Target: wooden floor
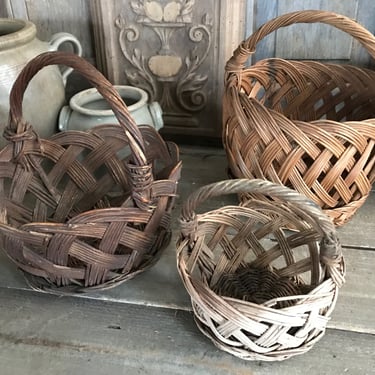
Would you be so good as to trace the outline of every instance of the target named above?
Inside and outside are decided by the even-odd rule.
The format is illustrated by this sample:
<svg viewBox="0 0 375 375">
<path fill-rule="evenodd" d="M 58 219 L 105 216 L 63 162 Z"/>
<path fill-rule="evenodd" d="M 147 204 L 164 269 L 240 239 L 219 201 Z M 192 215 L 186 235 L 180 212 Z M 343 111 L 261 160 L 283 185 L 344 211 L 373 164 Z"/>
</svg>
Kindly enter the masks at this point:
<svg viewBox="0 0 375 375">
<path fill-rule="evenodd" d="M 225 172 L 226 160 L 222 150 L 205 148 L 181 147 L 181 156 L 184 162 L 182 179 L 179 185 L 179 198 L 174 214 L 174 236 L 171 243 L 156 266 L 132 280 L 110 291 L 94 294 L 69 297 L 59 297 L 30 290 L 19 271 L 0 252 L 0 375 L 71 374 L 106 374 L 267 374 L 354 374 L 375 374 L 375 227 L 374 222 L 375 193 L 372 194 L 353 220 L 339 231 L 347 266 L 347 281 L 341 292 L 332 318 L 325 336 L 307 353 L 280 363 L 246 362 L 218 350 L 196 329 L 190 307 L 190 302 L 176 271 L 175 240 L 177 234 L 179 209 L 182 201 L 190 191 L 202 185 L 226 178 Z"/>
</svg>

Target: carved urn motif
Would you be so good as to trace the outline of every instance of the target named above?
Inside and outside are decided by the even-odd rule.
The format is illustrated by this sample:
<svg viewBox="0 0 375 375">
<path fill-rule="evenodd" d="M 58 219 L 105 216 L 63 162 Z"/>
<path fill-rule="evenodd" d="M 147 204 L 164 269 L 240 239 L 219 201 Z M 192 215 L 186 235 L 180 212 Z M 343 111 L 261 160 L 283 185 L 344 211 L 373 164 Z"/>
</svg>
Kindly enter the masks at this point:
<svg viewBox="0 0 375 375">
<path fill-rule="evenodd" d="M 193 114 L 202 110 L 207 105 L 207 95 L 205 87 L 208 78 L 207 74 L 199 72 L 199 68 L 206 59 L 211 46 L 211 29 L 212 23 L 211 16 L 206 12 L 201 18 L 201 23 L 194 23 L 192 17 L 194 0 L 166 1 L 157 1 L 137 0 L 131 2 L 131 8 L 136 17 L 136 23 L 130 23 L 120 14 L 116 20 L 116 25 L 119 30 L 119 43 L 123 55 L 134 69 L 125 72 L 127 80 L 133 85 L 140 87 L 148 92 L 152 100 L 157 100 L 162 106 L 166 122 L 175 122 L 182 118 L 185 123 L 195 122 Z M 142 30 L 151 29 L 157 37 L 157 41 L 150 45 L 149 55 L 147 55 L 138 48 L 137 42 L 143 40 Z M 181 41 L 186 44 L 181 46 Z"/>
</svg>

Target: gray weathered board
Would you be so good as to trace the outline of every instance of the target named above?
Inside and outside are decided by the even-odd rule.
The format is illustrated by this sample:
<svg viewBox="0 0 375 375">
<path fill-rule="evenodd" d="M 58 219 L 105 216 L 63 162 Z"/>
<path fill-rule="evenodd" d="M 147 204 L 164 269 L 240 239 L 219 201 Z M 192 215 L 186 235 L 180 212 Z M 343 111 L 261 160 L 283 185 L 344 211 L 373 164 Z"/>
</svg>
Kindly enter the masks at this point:
<svg viewBox="0 0 375 375">
<path fill-rule="evenodd" d="M 271 34 L 260 43 L 256 55 L 256 60 L 275 56 L 290 59 L 310 59 L 362 65 L 370 64 L 371 59 L 367 51 L 358 43 L 354 41 L 349 35 L 330 26 L 321 24 L 301 24 L 279 29 Z M 253 25 L 247 22 L 247 32 L 249 36 L 253 29 L 259 27 L 269 19 L 292 11 L 313 9 L 326 10 L 345 15 L 356 20 L 371 32 L 375 33 L 375 2 L 371 0 L 278 0 L 254 1 L 250 10 L 248 7 L 248 13 L 252 14 L 255 8 L 256 17 L 253 17 Z"/>
<path fill-rule="evenodd" d="M 210 137 L 219 140 L 221 133 L 221 123 L 220 116 L 225 64 L 240 41 L 264 23 L 274 17 L 288 12 L 304 9 L 317 9 L 334 11 L 354 18 L 371 32 L 375 32 L 375 0 L 251 0 L 211 1 L 184 0 L 186 11 L 191 13 L 193 23 L 183 22 L 178 25 L 168 24 L 158 38 L 160 22 L 143 24 L 142 20 L 136 21 L 132 7 L 137 8 L 145 3 L 141 1 L 118 0 L 0 0 L 0 17 L 28 18 L 37 25 L 39 39 L 49 40 L 53 33 L 64 31 L 72 33 L 81 41 L 84 57 L 98 66 L 113 83 L 142 86 L 139 77 L 146 76 L 143 87 L 154 86 L 152 98 L 161 102 L 164 112 L 165 127 L 162 132 L 181 138 L 190 137 L 189 142 L 194 142 L 196 138 Z M 270 35 L 257 46 L 256 60 L 276 56 L 291 59 L 301 59 L 308 58 L 325 61 L 365 65 L 374 64 L 367 51 L 346 34 L 324 25 L 308 25 L 304 24 L 278 30 Z M 172 26 L 176 26 L 168 46 L 170 54 L 166 61 L 182 64 L 179 73 L 173 77 L 155 78 L 147 68 L 151 50 L 158 59 L 165 58 L 165 48 L 157 52 Z M 82 89 L 86 88 L 83 80 L 74 73 L 70 78 Z M 120 42 L 120 28 L 127 35 L 121 49 Z M 152 2 L 159 4 L 164 10 L 169 0 L 159 0 Z M 131 63 L 134 58 L 142 69 L 138 72 Z M 168 64 L 161 63 L 161 68 L 165 69 Z M 196 66 L 198 56 L 201 65 Z M 68 97 L 76 92 L 69 92 Z M 134 81 L 128 80 L 131 75 Z M 125 72 L 130 74 L 127 79 Z"/>
<path fill-rule="evenodd" d="M 371 375 L 375 367 L 374 346 L 374 335 L 329 329 L 323 338 L 307 353 L 281 363 L 246 362 L 220 351 L 197 330 L 190 312 L 99 301 L 90 301 L 69 297 L 58 297 L 14 290 L 12 294 L 0 288 L 0 303 L 1 307 L 0 324 L 0 375 L 64 375 L 68 374 L 93 375 L 133 375 L 137 374 L 168 375 L 263 375 L 267 374 L 282 375 L 299 375 L 305 373 L 311 375 Z"/>
<path fill-rule="evenodd" d="M 20 374 L 24 371 L 31 375 L 45 373 L 63 374 L 68 373 L 87 373 L 102 374 L 112 373 L 143 374 L 233 374 L 299 374 L 305 370 L 312 374 L 372 374 L 374 369 L 375 323 L 373 312 L 375 308 L 375 276 L 373 269 L 375 262 L 373 211 L 375 194 L 370 197 L 351 222 L 339 230 L 347 266 L 347 282 L 342 289 L 326 336 L 308 353 L 280 364 L 245 363 L 219 351 L 196 330 L 191 312 L 189 298 L 180 281 L 176 268 L 175 248 L 174 244 L 178 231 L 178 215 L 181 203 L 190 191 L 204 184 L 226 178 L 225 170 L 226 162 L 224 152 L 217 149 L 182 147 L 181 154 L 184 165 L 182 179 L 179 185 L 179 197 L 174 213 L 174 237 L 158 263 L 151 269 L 117 288 L 104 292 L 73 297 L 57 297 L 30 291 L 20 272 L 1 254 L 0 261 L 0 351 L 1 375 Z M 204 210 L 215 208 L 229 201 L 223 198 L 206 204 Z"/>
</svg>

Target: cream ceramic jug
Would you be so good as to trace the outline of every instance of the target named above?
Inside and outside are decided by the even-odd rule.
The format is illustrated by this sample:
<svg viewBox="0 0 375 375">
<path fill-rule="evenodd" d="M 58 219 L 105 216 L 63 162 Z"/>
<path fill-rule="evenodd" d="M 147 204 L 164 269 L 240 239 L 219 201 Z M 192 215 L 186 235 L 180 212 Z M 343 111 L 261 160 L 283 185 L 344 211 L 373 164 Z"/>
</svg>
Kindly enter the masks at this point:
<svg viewBox="0 0 375 375">
<path fill-rule="evenodd" d="M 77 38 L 68 33 L 56 33 L 49 42 L 40 41 L 36 36 L 36 26 L 29 21 L 17 19 L 0 19 L 0 135 L 0 147 L 3 147 L 6 142 L 2 136 L 4 128 L 8 118 L 9 106 L 9 95 L 13 84 L 19 73 L 29 60 L 43 52 L 57 50 L 62 43 L 69 42 L 73 45 L 76 54 L 82 55 L 82 47 Z M 65 85 L 67 77 L 72 70 L 61 71 L 57 66 L 51 66 L 40 71 L 30 83 L 25 93 L 23 109 L 25 119 L 33 125 L 39 135 L 43 137 L 48 137 L 57 131 L 57 122 L 58 114 L 65 101 Z"/>
</svg>

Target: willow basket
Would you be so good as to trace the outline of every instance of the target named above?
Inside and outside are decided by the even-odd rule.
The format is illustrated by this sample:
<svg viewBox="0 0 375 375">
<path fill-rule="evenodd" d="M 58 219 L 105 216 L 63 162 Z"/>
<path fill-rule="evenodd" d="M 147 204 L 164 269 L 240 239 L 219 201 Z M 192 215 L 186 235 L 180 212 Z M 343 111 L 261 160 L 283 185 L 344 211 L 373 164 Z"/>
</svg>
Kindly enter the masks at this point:
<svg viewBox="0 0 375 375">
<path fill-rule="evenodd" d="M 189 196 L 182 208 L 180 237 L 177 243 L 177 262 L 179 273 L 191 299 L 197 326 L 219 348 L 245 360 L 279 361 L 307 351 L 323 336 L 327 323 L 335 305 L 339 288 L 344 282 L 344 261 L 333 223 L 315 203 L 291 189 L 263 180 L 234 179 L 204 186 Z M 240 205 L 230 205 L 200 214 L 196 213 L 196 208 L 208 199 L 229 193 L 233 194 L 244 193 L 256 194 L 264 199 L 251 199 Z M 287 226 L 292 227 L 294 231 L 286 230 Z"/>
<path fill-rule="evenodd" d="M 349 18 L 329 12 L 312 10 L 290 13 L 276 18 L 266 23 L 238 47 L 226 66 L 223 120 L 223 141 L 227 155 L 231 174 L 235 177 L 258 178 L 265 179 L 294 188 L 320 205 L 338 226 L 347 222 L 367 198 L 375 178 L 375 103 L 375 71 L 347 65 L 325 64 L 314 61 L 289 61 L 278 58 L 265 59 L 247 67 L 246 60 L 255 52 L 256 44 L 266 36 L 279 28 L 298 23 L 326 23 L 346 32 L 356 39 L 375 57 L 375 38 L 371 33 Z"/>
<path fill-rule="evenodd" d="M 24 273 L 33 288 L 57 291 L 62 293 L 110 288 L 130 278 L 149 267 L 158 259 L 161 251 L 170 239 L 170 217 L 181 167 L 176 145 L 164 142 L 153 128 L 147 126 L 137 127 L 120 96 L 106 78 L 87 62 L 73 54 L 58 52 L 50 52 L 38 56 L 27 65 L 16 80 L 10 95 L 10 109 L 9 122 L 4 133 L 5 138 L 12 142 L 0 152 L 0 230 L 2 246 L 6 253 Z M 41 68 L 54 64 L 63 64 L 75 69 L 91 82 L 109 103 L 120 124 L 99 126 L 87 132 L 71 131 L 57 134 L 48 139 L 40 139 L 31 126 L 22 116 L 22 101 L 24 92 L 30 80 Z M 43 105 L 35 97 L 36 104 L 43 112 Z"/>
</svg>

